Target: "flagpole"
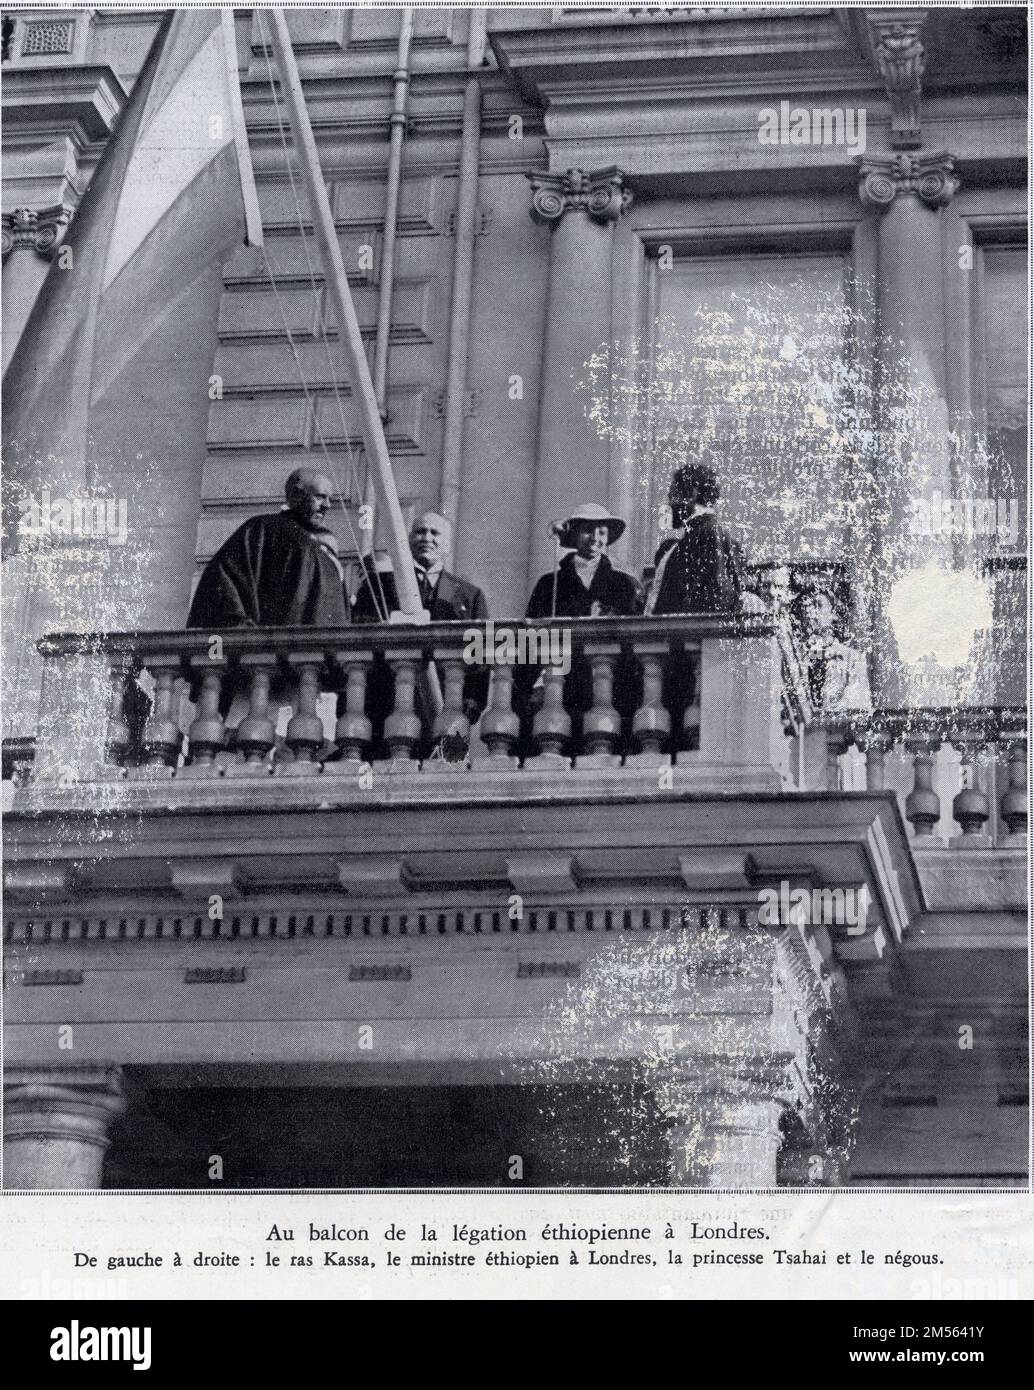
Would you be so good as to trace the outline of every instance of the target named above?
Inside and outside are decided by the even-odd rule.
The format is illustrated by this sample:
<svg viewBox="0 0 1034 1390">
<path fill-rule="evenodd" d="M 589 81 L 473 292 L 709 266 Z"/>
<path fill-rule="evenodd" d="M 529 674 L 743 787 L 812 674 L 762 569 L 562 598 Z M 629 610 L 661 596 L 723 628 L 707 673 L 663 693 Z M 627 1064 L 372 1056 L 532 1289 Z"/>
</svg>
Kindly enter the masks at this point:
<svg viewBox="0 0 1034 1390">
<path fill-rule="evenodd" d="M 301 168 L 311 206 L 315 234 L 322 255 L 327 285 L 350 368 L 352 393 L 359 410 L 365 448 L 387 525 L 389 546 L 401 612 L 411 622 L 427 621 L 423 608 L 376 397 L 336 233 L 334 221 L 284 13 L 281 8 L 269 8 L 273 48 L 301 162 Z"/>
</svg>

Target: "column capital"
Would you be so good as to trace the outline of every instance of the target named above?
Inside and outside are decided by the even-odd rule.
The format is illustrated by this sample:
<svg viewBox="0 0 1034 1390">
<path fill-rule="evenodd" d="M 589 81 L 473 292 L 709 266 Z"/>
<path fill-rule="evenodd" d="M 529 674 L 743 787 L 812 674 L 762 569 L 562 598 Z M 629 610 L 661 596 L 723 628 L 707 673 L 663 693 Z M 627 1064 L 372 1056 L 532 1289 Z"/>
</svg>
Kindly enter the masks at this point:
<svg viewBox="0 0 1034 1390">
<path fill-rule="evenodd" d="M 5 1186 L 19 1189 L 44 1190 L 99 1187 L 110 1123 L 127 1108 L 119 1066 L 6 1068 L 4 1079 L 4 1122 Z"/>
<path fill-rule="evenodd" d="M 624 183 L 624 173 L 614 166 L 596 170 L 569 169 L 563 174 L 528 174 L 533 189 L 530 215 L 537 224 L 556 225 L 567 211 L 583 211 L 594 221 L 601 224 L 616 222 L 632 203 L 633 193 Z"/>
<path fill-rule="evenodd" d="M 954 157 L 944 152 L 928 154 L 912 154 L 902 153 L 884 156 L 861 156 L 858 161 L 860 178 L 859 195 L 864 204 L 882 209 L 889 207 L 899 193 L 913 194 L 933 210 L 948 205 L 960 185 L 954 170 Z"/>
<path fill-rule="evenodd" d="M 39 210 L 23 207 L 2 215 L 2 255 L 5 260 L 12 251 L 19 249 L 31 249 L 45 260 L 51 259 L 62 242 L 71 217 L 71 211 L 61 204 Z"/>
<path fill-rule="evenodd" d="M 110 1121 L 126 1109 L 120 1067 L 88 1067 L 6 1068 L 4 1080 L 4 1125 L 6 1139 L 45 1138 L 74 1139 L 104 1148 L 108 1145 L 107 1128 Z"/>
</svg>

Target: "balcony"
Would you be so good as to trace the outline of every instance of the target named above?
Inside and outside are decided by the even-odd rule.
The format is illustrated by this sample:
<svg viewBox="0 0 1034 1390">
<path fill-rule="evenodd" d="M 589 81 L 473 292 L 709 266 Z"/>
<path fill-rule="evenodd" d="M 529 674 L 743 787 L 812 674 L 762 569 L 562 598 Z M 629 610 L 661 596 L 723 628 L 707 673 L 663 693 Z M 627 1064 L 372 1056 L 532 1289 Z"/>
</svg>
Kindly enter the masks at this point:
<svg viewBox="0 0 1034 1390">
<path fill-rule="evenodd" d="M 843 1095 L 886 1075 L 886 1049 L 900 1046 L 916 998 L 996 999 L 995 1028 L 1024 1005 L 1025 819 L 1023 720 L 1018 710 L 853 712 L 819 721 L 810 705 L 799 655 L 782 624 L 765 615 L 559 620 L 550 625 L 574 675 L 547 664 L 538 687 L 516 659 L 528 625 L 463 624 L 54 636 L 40 644 L 45 668 L 36 755 L 23 766 L 7 823 L 8 1073 L 31 1078 L 9 1101 L 9 1115 L 33 1115 L 35 1074 L 75 1097 L 96 1092 L 99 1127 L 120 1107 L 120 1068 L 167 1086 L 186 1068 L 197 1084 L 309 1085 L 314 1075 L 336 1086 L 555 1084 L 645 1077 L 669 1138 L 673 1182 L 739 1186 L 795 1181 L 805 1151 L 825 1153 L 819 1181 L 841 1181 L 848 1161 L 843 1115 L 829 1111 L 830 1075 Z M 967 786 L 953 800 L 960 835 L 945 838 L 931 771 L 939 747 L 961 748 Z M 986 748 L 1006 749 L 1006 782 L 990 795 Z M 862 914 L 816 918 L 812 904 L 861 901 Z M 60 1050 L 58 1023 L 76 1028 L 75 1067 Z M 480 674 L 485 710 L 472 730 L 468 697 Z M 1015 1170 L 1014 1136 L 1002 1134 L 1003 1164 Z M 375 1050 L 354 1042 L 366 1026 L 376 1030 Z"/>
</svg>

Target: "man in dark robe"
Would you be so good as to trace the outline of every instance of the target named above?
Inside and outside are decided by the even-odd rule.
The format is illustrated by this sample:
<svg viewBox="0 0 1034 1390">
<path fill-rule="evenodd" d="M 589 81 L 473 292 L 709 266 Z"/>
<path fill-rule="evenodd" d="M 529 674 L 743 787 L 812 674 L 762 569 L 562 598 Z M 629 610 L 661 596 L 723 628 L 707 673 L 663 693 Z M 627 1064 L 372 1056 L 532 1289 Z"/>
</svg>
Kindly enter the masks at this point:
<svg viewBox="0 0 1034 1390">
<path fill-rule="evenodd" d="M 191 605 L 186 627 L 216 630 L 244 626 L 297 626 L 340 627 L 350 622 L 342 587 L 343 573 L 333 532 L 324 523 L 334 487 L 328 478 L 313 470 L 301 468 L 292 473 L 285 482 L 286 509 L 276 514 L 253 517 L 236 530 L 205 566 Z"/>
<path fill-rule="evenodd" d="M 618 540 L 625 530 L 625 520 L 610 514 L 607 509 L 596 504 L 584 504 L 573 511 L 555 530 L 560 547 L 570 549 L 555 571 L 542 575 L 533 589 L 526 612 L 528 620 L 547 620 L 551 617 L 601 617 L 634 615 L 642 611 L 643 595 L 638 581 L 630 574 L 614 568 L 606 552 L 609 546 Z M 572 716 L 572 737 L 578 746 L 581 716 L 593 706 L 591 664 L 582 656 L 575 657 L 564 685 L 564 706 Z M 616 661 L 613 701 L 627 727 L 640 699 L 641 684 L 636 663 L 623 656 Z M 516 673 L 515 696 L 526 725 L 525 736 L 530 738 L 530 722 L 539 703 L 536 686 L 540 667 L 523 667 Z"/>
<path fill-rule="evenodd" d="M 744 586 L 743 575 L 744 565 L 741 547 L 717 522 L 714 509 L 719 497 L 719 485 L 714 472 L 706 466 L 694 464 L 682 467 L 674 475 L 668 492 L 673 525 L 681 534 L 664 542 L 657 552 L 655 574 L 645 612 L 659 615 L 675 613 L 710 613 L 739 610 Z"/>
<path fill-rule="evenodd" d="M 343 571 L 337 552 L 336 538 L 324 521 L 334 489 L 330 479 L 314 470 L 299 467 L 285 481 L 286 509 L 276 514 L 255 517 L 244 523 L 228 538 L 205 567 L 191 603 L 186 627 L 213 630 L 241 627 L 342 627 L 350 621 L 342 587 Z M 231 748 L 237 727 L 249 710 L 244 679 L 239 672 L 224 688 L 222 704 Z M 282 674 L 275 677 L 271 685 L 278 736 L 278 757 L 287 756 L 282 747 L 287 721 L 296 709 L 297 691 L 284 683 Z M 336 695 L 321 693 L 317 705 L 327 746 L 333 741 Z M 198 699 L 197 683 L 190 692 L 191 701 Z"/>
<path fill-rule="evenodd" d="M 741 546 L 718 524 L 714 510 L 720 491 L 716 474 L 704 464 L 690 464 L 676 470 L 669 487 L 669 502 L 673 526 L 681 534 L 664 542 L 657 552 L 655 574 L 644 611 L 649 614 L 740 612 L 744 583 L 744 564 Z M 672 717 L 672 729 L 680 729 L 683 712 L 697 694 L 696 667 L 687 654 L 669 656 L 665 664 L 663 700 Z"/>
</svg>

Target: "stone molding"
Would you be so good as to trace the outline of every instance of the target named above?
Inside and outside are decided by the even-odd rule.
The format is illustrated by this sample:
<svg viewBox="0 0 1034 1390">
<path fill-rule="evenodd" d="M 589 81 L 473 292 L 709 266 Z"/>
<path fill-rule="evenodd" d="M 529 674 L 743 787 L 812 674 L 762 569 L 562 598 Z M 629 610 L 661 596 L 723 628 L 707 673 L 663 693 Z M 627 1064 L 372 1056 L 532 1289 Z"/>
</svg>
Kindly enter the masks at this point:
<svg viewBox="0 0 1034 1390">
<path fill-rule="evenodd" d="M 163 913 L 108 911 L 87 914 L 42 910 L 31 916 L 8 917 L 4 934 L 8 943 L 61 946 L 78 942 L 232 942 L 333 938 L 373 939 L 386 937 L 477 936 L 564 933 L 619 934 L 736 928 L 758 930 L 757 904 L 631 905 L 525 906 L 521 918 L 511 918 L 505 900 L 500 907 L 469 906 L 441 908 L 419 904 L 409 907 L 331 909 L 306 905 L 290 911 L 263 908 L 228 910 L 222 919 L 213 919 L 204 911 L 185 911 L 173 904 Z M 17 977 L 17 962 L 11 957 L 9 965 Z"/>
</svg>

